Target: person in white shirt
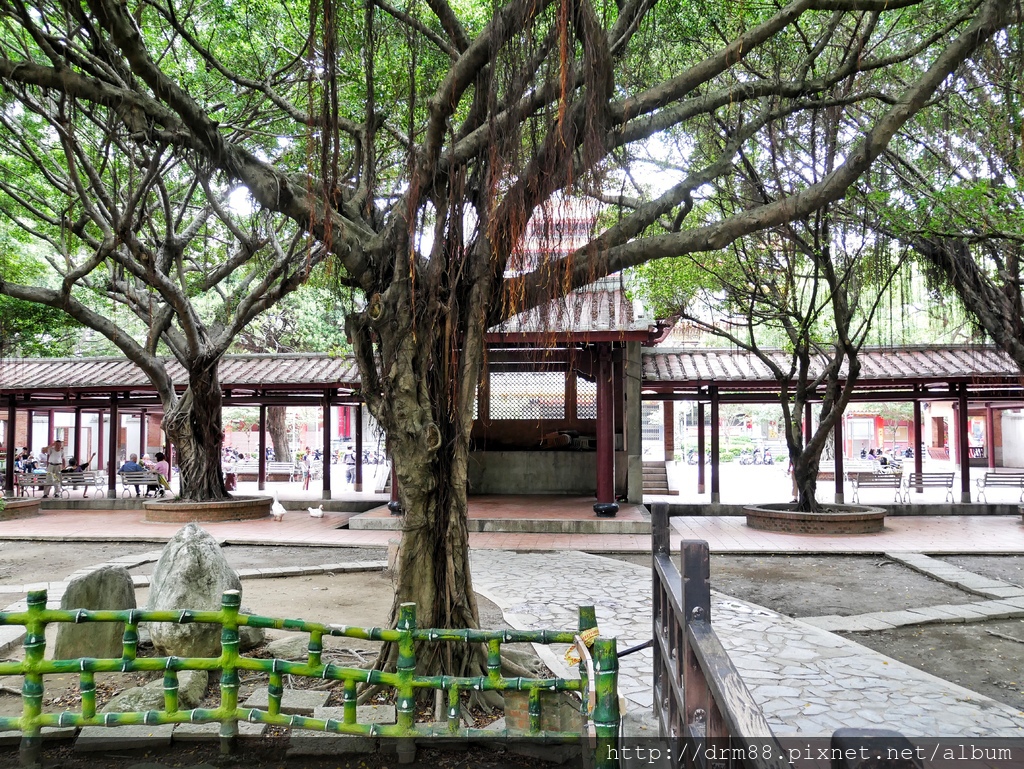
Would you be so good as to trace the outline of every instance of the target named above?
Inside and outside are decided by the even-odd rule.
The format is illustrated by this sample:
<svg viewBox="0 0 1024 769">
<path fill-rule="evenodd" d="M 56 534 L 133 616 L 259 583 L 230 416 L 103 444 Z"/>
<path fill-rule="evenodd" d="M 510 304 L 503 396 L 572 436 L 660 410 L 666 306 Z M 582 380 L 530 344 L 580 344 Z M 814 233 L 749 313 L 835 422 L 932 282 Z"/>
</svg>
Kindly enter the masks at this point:
<svg viewBox="0 0 1024 769">
<path fill-rule="evenodd" d="M 61 440 L 57 439 L 51 445 L 44 448 L 44 452 L 46 460 L 46 481 L 53 484 L 54 496 L 57 497 L 61 496 L 62 491 L 61 478 L 61 472 L 64 467 L 63 445 Z M 50 485 L 44 488 L 43 497 L 48 497 Z"/>
</svg>

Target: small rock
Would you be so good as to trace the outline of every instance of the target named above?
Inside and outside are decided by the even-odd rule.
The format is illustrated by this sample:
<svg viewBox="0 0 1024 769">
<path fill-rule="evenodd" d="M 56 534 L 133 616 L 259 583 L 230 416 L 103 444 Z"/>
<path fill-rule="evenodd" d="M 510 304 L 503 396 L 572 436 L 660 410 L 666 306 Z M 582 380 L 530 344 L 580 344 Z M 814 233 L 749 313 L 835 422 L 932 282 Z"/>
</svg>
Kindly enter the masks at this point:
<svg viewBox="0 0 1024 769">
<path fill-rule="evenodd" d="M 61 609 L 114 610 L 128 610 L 136 608 L 134 585 L 128 571 L 122 567 L 106 566 L 70 581 L 61 600 Z M 119 658 L 122 654 L 122 640 L 125 623 L 109 622 L 86 622 L 78 624 L 62 622 L 58 623 L 53 655 L 55 659 L 65 660 L 83 657 L 102 658 Z"/>
<path fill-rule="evenodd" d="M 162 710 L 164 706 L 164 698 L 163 677 L 142 686 L 129 689 L 114 697 L 102 708 L 100 712 L 142 712 L 150 710 Z M 205 694 L 209 679 L 207 671 L 197 671 L 187 670 L 178 672 L 178 707 L 182 710 L 191 709 L 199 705 Z"/>
<path fill-rule="evenodd" d="M 267 652 L 277 659 L 291 660 L 303 658 L 308 655 L 308 641 L 307 637 L 298 635 L 290 635 L 287 637 L 273 640 L 267 644 Z"/>
</svg>

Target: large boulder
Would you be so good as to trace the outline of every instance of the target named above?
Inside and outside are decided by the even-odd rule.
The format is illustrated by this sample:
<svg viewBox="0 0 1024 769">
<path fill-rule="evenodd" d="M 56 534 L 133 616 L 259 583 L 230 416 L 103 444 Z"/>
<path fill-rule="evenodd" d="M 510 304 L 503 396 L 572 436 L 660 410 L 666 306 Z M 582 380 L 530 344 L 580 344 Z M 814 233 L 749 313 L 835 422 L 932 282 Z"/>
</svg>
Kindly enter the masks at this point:
<svg viewBox="0 0 1024 769">
<path fill-rule="evenodd" d="M 219 610 L 222 593 L 228 590 L 241 590 L 241 581 L 228 563 L 215 539 L 194 523 L 189 523 L 177 532 L 164 548 L 158 561 L 152 578 L 149 597 L 145 609 L 150 610 Z M 149 623 L 149 633 L 157 653 L 164 655 L 195 657 L 214 657 L 220 654 L 221 625 L 205 623 Z"/>
<path fill-rule="evenodd" d="M 135 588 L 129 572 L 122 567 L 104 566 L 88 574 L 74 579 L 68 584 L 61 601 L 61 609 L 116 610 L 130 610 L 136 608 Z M 81 623 L 58 623 L 53 655 L 55 659 L 75 659 L 83 657 L 102 658 L 120 658 L 122 654 L 122 640 L 125 623 L 111 622 L 85 622 Z"/>
</svg>

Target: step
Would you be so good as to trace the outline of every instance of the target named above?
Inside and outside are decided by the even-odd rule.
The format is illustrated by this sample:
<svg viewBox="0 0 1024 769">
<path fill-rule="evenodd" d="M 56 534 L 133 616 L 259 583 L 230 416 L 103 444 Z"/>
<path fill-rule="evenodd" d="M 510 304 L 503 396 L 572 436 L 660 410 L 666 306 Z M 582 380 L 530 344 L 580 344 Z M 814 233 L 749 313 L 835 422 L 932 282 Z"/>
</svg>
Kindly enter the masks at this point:
<svg viewBox="0 0 1024 769">
<path fill-rule="evenodd" d="M 591 509 L 581 509 L 578 515 L 571 517 L 542 517 L 532 518 L 526 513 L 519 516 L 469 517 L 467 527 L 470 532 L 561 534 L 616 534 L 649 535 L 651 530 L 649 517 L 642 506 L 620 503 L 620 511 L 615 518 L 598 518 Z M 350 530 L 401 531 L 405 516 L 392 516 L 386 506 L 349 518 L 347 523 Z"/>
</svg>

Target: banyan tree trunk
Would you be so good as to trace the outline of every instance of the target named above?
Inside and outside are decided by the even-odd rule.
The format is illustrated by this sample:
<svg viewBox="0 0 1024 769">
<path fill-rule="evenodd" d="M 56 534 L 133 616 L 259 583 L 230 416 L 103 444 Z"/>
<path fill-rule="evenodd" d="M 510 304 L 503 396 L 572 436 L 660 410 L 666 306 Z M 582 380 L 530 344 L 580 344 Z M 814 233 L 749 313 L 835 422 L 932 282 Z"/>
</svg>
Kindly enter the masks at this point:
<svg viewBox="0 0 1024 769">
<path fill-rule="evenodd" d="M 286 406 L 270 406 L 267 410 L 267 428 L 270 434 L 277 461 L 292 461 L 292 457 L 288 437 L 286 421 Z"/>
<path fill-rule="evenodd" d="M 194 501 L 212 501 L 230 498 L 224 484 L 221 462 L 222 444 L 222 396 L 217 373 L 217 360 L 210 362 L 198 363 L 189 369 L 189 382 L 186 390 L 172 405 L 165 404 L 164 429 L 174 444 L 180 475 L 180 498 Z"/>
</svg>

